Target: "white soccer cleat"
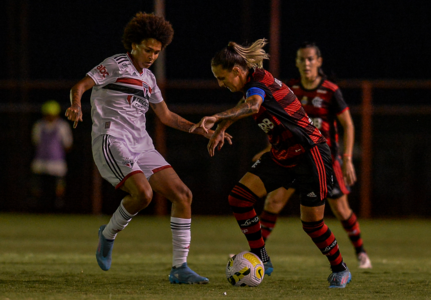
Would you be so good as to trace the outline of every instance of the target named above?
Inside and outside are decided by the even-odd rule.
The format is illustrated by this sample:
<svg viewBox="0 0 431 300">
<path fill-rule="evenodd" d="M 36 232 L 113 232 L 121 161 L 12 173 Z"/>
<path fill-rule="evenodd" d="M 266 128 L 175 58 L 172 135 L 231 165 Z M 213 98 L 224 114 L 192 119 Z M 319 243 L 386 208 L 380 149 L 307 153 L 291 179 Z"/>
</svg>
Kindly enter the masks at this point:
<svg viewBox="0 0 431 300">
<path fill-rule="evenodd" d="M 371 269 L 372 267 L 371 261 L 370 260 L 367 254 L 368 253 L 362 252 L 358 254 L 358 268 L 363 269 Z"/>
</svg>

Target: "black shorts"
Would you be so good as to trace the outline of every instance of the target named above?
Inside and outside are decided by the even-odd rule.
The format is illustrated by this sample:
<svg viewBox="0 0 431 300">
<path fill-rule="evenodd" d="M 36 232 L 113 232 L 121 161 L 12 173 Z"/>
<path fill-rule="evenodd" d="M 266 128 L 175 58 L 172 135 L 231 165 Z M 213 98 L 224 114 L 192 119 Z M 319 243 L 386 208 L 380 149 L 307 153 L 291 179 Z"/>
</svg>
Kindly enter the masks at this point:
<svg viewBox="0 0 431 300">
<path fill-rule="evenodd" d="M 346 195 L 350 193 L 350 188 L 346 185 L 344 181 L 344 177 L 342 171 L 342 160 L 340 155 L 337 155 L 334 159 L 332 163 L 332 165 L 334 173 L 334 184 L 333 188 L 331 192 L 328 192 L 328 198 L 335 199 L 337 199 L 344 195 Z"/>
<path fill-rule="evenodd" d="M 287 168 L 280 165 L 274 161 L 270 152 L 266 153 L 250 168 L 249 172 L 259 177 L 263 182 L 268 193 L 281 187 L 288 189 L 294 187 L 300 193 L 302 205 L 310 207 L 319 206 L 324 204 L 328 193 L 332 192 L 334 174 L 333 176 L 332 162 L 330 150 L 326 143 L 322 143 L 315 146 L 305 153 L 298 164 L 294 167 Z"/>
</svg>

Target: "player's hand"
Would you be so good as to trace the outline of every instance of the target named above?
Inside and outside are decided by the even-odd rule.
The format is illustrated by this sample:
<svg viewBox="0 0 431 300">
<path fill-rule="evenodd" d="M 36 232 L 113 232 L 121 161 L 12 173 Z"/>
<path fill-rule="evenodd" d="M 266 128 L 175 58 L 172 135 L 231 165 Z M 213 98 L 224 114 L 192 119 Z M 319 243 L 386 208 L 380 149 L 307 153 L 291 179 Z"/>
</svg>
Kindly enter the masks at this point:
<svg viewBox="0 0 431 300">
<path fill-rule="evenodd" d="M 213 116 L 205 116 L 207 117 L 203 117 L 200 122 L 194 125 L 189 129 L 189 133 L 195 132 L 194 131 L 198 128 L 202 128 L 207 134 L 209 129 L 210 130 L 214 125 L 217 121 L 217 118 Z"/>
<path fill-rule="evenodd" d="M 232 145 L 231 137 L 230 134 L 228 138 L 228 134 L 223 131 L 219 131 L 217 132 L 216 132 L 212 135 L 208 144 L 207 147 L 208 152 L 211 157 L 213 157 L 215 153 L 215 149 L 217 148 L 220 151 L 224 144 L 225 139 Z"/>
<path fill-rule="evenodd" d="M 228 133 L 224 132 L 224 139 L 226 142 L 227 140 L 229 144 L 232 145 L 232 141 L 233 137 Z M 208 133 L 204 134 L 205 137 L 209 139 L 213 136 L 214 132 L 213 130 L 209 130 Z"/>
<path fill-rule="evenodd" d="M 70 107 L 66 110 L 65 115 L 68 119 L 69 120 L 74 122 L 73 124 L 73 128 L 76 128 L 78 124 L 79 121 L 83 122 L 83 120 L 82 115 L 83 117 L 81 106 L 77 105 L 71 105 L 71 107 Z"/>
<path fill-rule="evenodd" d="M 353 164 L 351 158 L 344 158 L 343 161 L 343 175 L 345 183 L 348 186 L 352 186 L 357 180 L 355 169 Z"/>
</svg>

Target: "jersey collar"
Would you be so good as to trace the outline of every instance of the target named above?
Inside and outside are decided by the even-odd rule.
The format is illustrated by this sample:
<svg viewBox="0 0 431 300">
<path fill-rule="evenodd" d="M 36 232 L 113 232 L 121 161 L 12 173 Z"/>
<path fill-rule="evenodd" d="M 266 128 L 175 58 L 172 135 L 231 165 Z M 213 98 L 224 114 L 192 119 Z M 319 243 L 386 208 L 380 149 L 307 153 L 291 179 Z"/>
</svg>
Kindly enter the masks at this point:
<svg viewBox="0 0 431 300">
<path fill-rule="evenodd" d="M 127 56 L 132 65 L 132 66 L 136 71 L 138 74 L 142 75 L 144 71 L 143 69 L 142 72 L 139 72 L 136 68 L 133 63 L 133 60 L 130 53 L 128 52 L 127 51 Z"/>
</svg>

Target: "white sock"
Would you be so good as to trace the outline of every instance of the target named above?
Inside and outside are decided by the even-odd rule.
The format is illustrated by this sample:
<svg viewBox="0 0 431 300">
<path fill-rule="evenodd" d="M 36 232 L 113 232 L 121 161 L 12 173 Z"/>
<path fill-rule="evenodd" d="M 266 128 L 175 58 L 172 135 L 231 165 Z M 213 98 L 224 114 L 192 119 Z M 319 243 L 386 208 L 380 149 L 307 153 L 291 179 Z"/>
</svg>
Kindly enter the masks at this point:
<svg viewBox="0 0 431 300">
<path fill-rule="evenodd" d="M 172 263 L 174 267 L 179 267 L 185 262 L 187 262 L 187 258 L 189 251 L 191 239 L 191 229 L 190 231 L 191 223 L 191 219 L 186 219 L 171 217 L 171 225 L 173 248 L 173 263 Z"/>
<path fill-rule="evenodd" d="M 106 239 L 110 239 L 111 240 L 115 239 L 118 232 L 122 231 L 136 214 L 132 215 L 125 209 L 123 205 L 123 201 L 122 201 L 117 209 L 112 216 L 109 222 L 102 233 Z"/>
</svg>

